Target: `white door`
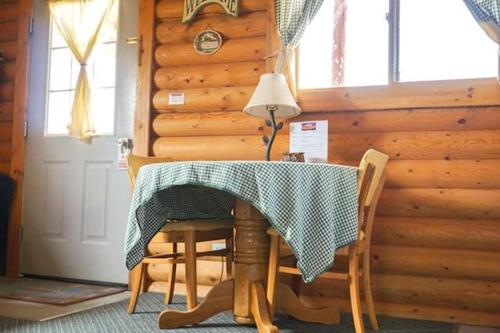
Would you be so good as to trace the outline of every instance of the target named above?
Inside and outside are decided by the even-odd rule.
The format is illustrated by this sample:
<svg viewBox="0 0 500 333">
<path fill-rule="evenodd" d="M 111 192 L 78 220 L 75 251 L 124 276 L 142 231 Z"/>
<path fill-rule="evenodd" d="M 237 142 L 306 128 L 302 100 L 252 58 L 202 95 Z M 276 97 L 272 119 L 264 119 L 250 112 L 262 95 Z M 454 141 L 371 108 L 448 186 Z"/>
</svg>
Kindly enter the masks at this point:
<svg viewBox="0 0 500 333">
<path fill-rule="evenodd" d="M 127 278 L 123 252 L 130 193 L 127 172 L 117 168 L 118 151 L 117 140 L 122 137 L 132 138 L 137 53 L 136 46 L 127 44 L 127 37 L 135 35 L 137 30 L 138 0 L 121 0 L 106 26 L 106 36 L 97 46 L 87 68 L 94 86 L 98 88 L 93 95 L 95 100 L 96 127 L 101 134 L 88 144 L 69 138 L 66 134 L 71 100 L 79 65 L 74 61 L 56 29 L 52 29 L 47 0 L 34 0 L 34 27 L 32 37 L 26 155 L 22 255 L 22 273 L 97 281 L 126 282 Z M 113 16 L 119 20 L 113 25 Z"/>
</svg>

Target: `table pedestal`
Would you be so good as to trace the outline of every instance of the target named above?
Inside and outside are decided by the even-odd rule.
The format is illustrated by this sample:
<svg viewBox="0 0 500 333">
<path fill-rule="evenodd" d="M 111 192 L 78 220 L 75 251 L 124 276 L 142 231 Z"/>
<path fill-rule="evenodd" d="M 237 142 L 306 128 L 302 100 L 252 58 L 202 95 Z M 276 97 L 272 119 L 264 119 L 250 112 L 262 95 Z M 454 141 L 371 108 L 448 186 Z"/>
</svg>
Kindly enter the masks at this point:
<svg viewBox="0 0 500 333">
<path fill-rule="evenodd" d="M 235 238 L 234 273 L 234 278 L 222 282 L 214 286 L 203 301 L 196 307 L 189 311 L 166 310 L 162 311 L 159 317 L 159 327 L 163 329 L 175 328 L 201 322 L 220 312 L 232 310 L 235 322 L 243 324 L 255 323 L 260 333 L 271 333 L 278 332 L 278 328 L 272 324 L 272 320 L 266 298 L 265 288 L 267 277 L 267 268 L 269 253 L 269 237 L 266 232 L 269 225 L 266 219 L 255 209 L 250 204 L 237 199 L 235 210 L 235 224 L 236 234 Z M 339 311 L 335 308 L 314 308 L 306 307 L 298 298 L 289 286 L 278 282 L 276 289 L 276 309 L 287 313 L 300 320 L 328 324 L 337 324 L 339 320 Z"/>
</svg>

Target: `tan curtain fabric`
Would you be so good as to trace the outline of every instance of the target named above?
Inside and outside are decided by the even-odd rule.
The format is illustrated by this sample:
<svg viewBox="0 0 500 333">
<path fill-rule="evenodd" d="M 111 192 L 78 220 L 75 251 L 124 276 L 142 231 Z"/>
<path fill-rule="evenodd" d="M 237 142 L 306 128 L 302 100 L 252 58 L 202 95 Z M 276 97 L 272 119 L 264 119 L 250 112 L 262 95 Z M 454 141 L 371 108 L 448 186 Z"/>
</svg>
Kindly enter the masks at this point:
<svg viewBox="0 0 500 333">
<path fill-rule="evenodd" d="M 76 86 L 69 127 L 69 135 L 83 141 L 87 141 L 95 134 L 95 130 L 92 109 L 92 104 L 91 89 L 86 68 L 86 64 L 91 54 L 98 39 L 101 28 L 113 5 L 114 0 L 49 0 L 49 6 L 53 21 L 68 45 L 73 54 L 81 66 Z"/>
</svg>

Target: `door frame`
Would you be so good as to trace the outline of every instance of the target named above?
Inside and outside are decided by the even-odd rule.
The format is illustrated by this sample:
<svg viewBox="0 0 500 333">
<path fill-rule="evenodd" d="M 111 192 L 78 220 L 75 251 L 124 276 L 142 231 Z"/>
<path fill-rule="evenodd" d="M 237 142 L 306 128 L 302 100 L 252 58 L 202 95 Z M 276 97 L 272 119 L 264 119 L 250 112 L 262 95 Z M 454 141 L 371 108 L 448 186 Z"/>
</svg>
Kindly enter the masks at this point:
<svg viewBox="0 0 500 333">
<path fill-rule="evenodd" d="M 27 112 L 28 82 L 29 72 L 30 34 L 33 4 L 31 0 L 18 0 L 18 7 L 17 45 L 16 60 L 16 69 L 14 91 L 14 104 L 12 124 L 12 130 L 10 170 L 10 176 L 14 179 L 15 185 L 14 199 L 12 205 L 8 226 L 7 237 L 6 277 L 18 277 L 20 273 L 20 260 L 22 237 L 23 186 L 24 182 L 25 133 Z"/>
</svg>

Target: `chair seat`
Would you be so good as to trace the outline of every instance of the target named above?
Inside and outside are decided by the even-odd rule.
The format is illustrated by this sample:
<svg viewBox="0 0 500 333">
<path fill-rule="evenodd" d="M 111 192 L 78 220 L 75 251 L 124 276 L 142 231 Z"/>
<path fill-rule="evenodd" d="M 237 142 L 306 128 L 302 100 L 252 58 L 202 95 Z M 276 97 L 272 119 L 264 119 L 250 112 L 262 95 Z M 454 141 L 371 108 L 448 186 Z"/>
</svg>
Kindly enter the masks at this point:
<svg viewBox="0 0 500 333">
<path fill-rule="evenodd" d="M 161 232 L 191 231 L 207 231 L 225 229 L 234 229 L 234 221 L 229 219 L 227 220 L 186 220 L 172 221 L 167 223 L 161 230 Z"/>
</svg>

